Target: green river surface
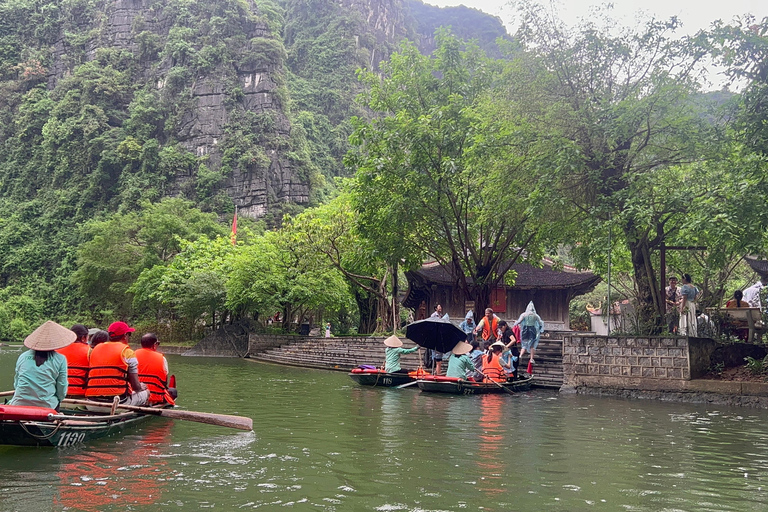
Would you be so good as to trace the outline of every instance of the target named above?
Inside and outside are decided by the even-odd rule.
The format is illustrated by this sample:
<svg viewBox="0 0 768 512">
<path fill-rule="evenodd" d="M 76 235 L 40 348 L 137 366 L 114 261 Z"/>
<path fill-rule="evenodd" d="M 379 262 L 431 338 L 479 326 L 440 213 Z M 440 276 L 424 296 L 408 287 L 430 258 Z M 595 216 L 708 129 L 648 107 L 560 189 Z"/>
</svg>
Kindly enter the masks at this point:
<svg viewBox="0 0 768 512">
<path fill-rule="evenodd" d="M 245 432 L 196 423 L 156 418 L 119 436 L 68 448 L 0 447 L 0 511 L 82 510 L 87 511 L 243 510 L 396 511 L 527 511 L 768 511 L 768 411 L 725 407 L 557 394 L 547 390 L 535 390 L 514 395 L 452 396 L 421 393 L 414 387 L 400 390 L 357 386 L 345 373 L 280 367 L 241 360 L 169 356 L 172 373 L 176 373 L 182 409 L 253 417 L 254 432 Z M 12 389 L 14 363 L 21 349 L 0 348 L 0 387 Z"/>
</svg>

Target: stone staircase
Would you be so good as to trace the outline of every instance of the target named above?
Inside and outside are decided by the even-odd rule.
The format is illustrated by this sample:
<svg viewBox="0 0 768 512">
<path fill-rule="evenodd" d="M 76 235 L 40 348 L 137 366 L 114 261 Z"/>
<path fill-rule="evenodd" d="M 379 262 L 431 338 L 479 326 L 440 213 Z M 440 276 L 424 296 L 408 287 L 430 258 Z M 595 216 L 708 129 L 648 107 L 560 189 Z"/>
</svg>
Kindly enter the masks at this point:
<svg viewBox="0 0 768 512">
<path fill-rule="evenodd" d="M 563 383 L 563 359 L 562 355 L 563 339 L 565 332 L 559 331 L 554 331 L 550 332 L 545 332 L 540 339 L 535 357 L 534 376 L 535 376 L 534 385 L 538 387 L 554 388 L 559 389 Z M 525 371 L 529 357 L 526 355 L 523 359 L 523 366 L 520 368 Z"/>
<path fill-rule="evenodd" d="M 284 365 L 305 367 L 343 371 L 348 371 L 360 365 L 370 365 L 378 367 L 382 367 L 384 363 L 384 337 L 358 338 L 350 339 L 342 338 L 310 338 L 306 337 L 290 341 L 278 347 L 267 348 L 263 351 L 249 353 L 248 358 Z M 401 356 L 401 365 L 403 369 L 416 370 L 419 366 L 419 352 Z M 404 348 L 409 348 L 415 345 L 408 340 L 404 339 Z"/>
<path fill-rule="evenodd" d="M 348 371 L 360 365 L 369 365 L 380 367 L 384 365 L 384 337 L 358 338 L 331 338 L 285 337 L 285 342 L 279 346 L 275 346 L 255 351 L 252 343 L 248 358 L 283 365 L 343 371 Z M 562 352 L 563 332 L 550 332 L 548 337 L 542 337 L 536 355 L 536 364 L 534 370 L 536 387 L 558 388 L 562 385 L 563 379 Z M 405 369 L 414 370 L 419 367 L 419 352 L 401 356 L 401 366 Z M 403 338 L 405 349 L 414 346 L 411 341 Z M 528 359 L 526 355 L 521 369 L 525 371 Z M 446 369 L 448 364 L 444 364 L 442 374 Z"/>
</svg>

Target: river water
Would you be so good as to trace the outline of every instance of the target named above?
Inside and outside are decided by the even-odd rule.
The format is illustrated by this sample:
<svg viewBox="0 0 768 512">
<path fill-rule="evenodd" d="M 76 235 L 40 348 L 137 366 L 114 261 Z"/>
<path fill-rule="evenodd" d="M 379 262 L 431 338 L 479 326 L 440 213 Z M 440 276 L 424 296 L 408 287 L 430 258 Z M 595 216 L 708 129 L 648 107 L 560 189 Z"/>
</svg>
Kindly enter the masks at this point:
<svg viewBox="0 0 768 512">
<path fill-rule="evenodd" d="M 289 368 L 238 360 L 169 357 L 169 363 L 178 380 L 181 407 L 191 410 L 244 415 L 254 419 L 254 432 L 250 433 L 195 423 L 157 418 L 123 435 L 65 449 L 0 447 L 0 511 L 248 510 L 395 511 L 675 511 L 763 511 L 768 509 L 768 412 L 762 410 L 566 395 L 540 390 L 515 395 L 455 396 L 429 395 L 414 389 L 361 388 L 343 373 Z M 18 348 L 0 350 L 0 388 L 11 389 Z"/>
</svg>

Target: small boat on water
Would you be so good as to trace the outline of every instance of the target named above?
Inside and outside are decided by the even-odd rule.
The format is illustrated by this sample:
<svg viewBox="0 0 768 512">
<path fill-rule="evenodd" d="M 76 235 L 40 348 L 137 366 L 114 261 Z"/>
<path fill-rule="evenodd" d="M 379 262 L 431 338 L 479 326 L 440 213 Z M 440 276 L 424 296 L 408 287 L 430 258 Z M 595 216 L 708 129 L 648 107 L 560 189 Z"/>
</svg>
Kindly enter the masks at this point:
<svg viewBox="0 0 768 512">
<path fill-rule="evenodd" d="M 427 392 L 445 393 L 450 394 L 465 395 L 501 393 L 529 390 L 534 377 L 529 374 L 527 376 L 514 381 L 496 383 L 492 382 L 478 382 L 463 380 L 455 377 L 435 376 L 426 376 L 417 380 L 417 384 L 420 390 Z"/>
<path fill-rule="evenodd" d="M 352 370 L 349 375 L 354 381 L 361 385 L 368 386 L 394 387 L 409 383 L 414 382 L 419 378 L 430 375 L 423 370 L 417 370 L 407 373 L 389 373 L 377 368 L 367 368 L 359 367 Z"/>
<path fill-rule="evenodd" d="M 48 446 L 65 447 L 83 443 L 91 440 L 116 434 L 145 422 L 153 415 L 136 412 L 99 413 L 81 409 L 62 409 L 60 413 L 48 408 L 4 405 L 0 405 L 0 445 L 25 446 Z"/>
</svg>

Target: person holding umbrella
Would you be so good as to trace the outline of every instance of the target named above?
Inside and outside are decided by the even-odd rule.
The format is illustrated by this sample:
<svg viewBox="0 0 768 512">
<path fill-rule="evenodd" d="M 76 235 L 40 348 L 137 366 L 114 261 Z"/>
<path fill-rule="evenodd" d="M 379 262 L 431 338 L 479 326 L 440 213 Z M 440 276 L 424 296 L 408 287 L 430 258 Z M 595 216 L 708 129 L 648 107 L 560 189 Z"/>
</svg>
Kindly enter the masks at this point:
<svg viewBox="0 0 768 512">
<path fill-rule="evenodd" d="M 458 342 L 448 355 L 448 365 L 446 375 L 448 377 L 453 377 L 465 380 L 470 380 L 469 375 L 476 371 L 475 365 L 468 354 L 472 349 L 472 345 L 465 342 Z"/>
<path fill-rule="evenodd" d="M 408 373 L 408 370 L 402 369 L 400 365 L 400 355 L 413 353 L 419 349 L 419 346 L 415 346 L 409 349 L 402 348 L 403 342 L 398 337 L 393 335 L 383 341 L 386 346 L 385 353 L 385 372 L 390 373 Z"/>
<path fill-rule="evenodd" d="M 466 339 L 466 334 L 454 324 L 442 318 L 434 317 L 410 323 L 406 328 L 406 337 L 418 345 L 435 352 L 444 353 L 448 353 L 455 347 L 457 343 Z M 439 374 L 441 367 L 437 366 L 435 370 L 435 374 Z"/>
</svg>

